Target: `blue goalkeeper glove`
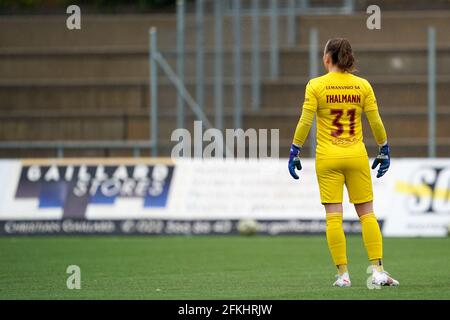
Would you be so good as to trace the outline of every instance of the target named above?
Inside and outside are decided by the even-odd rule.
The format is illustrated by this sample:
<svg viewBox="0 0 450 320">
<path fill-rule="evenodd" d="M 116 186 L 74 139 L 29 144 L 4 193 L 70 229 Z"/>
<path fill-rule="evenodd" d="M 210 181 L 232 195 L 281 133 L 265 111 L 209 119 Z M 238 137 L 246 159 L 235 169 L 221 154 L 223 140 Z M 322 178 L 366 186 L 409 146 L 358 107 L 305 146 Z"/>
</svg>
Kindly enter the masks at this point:
<svg viewBox="0 0 450 320">
<path fill-rule="evenodd" d="M 387 171 L 389 169 L 390 163 L 390 149 L 388 144 L 385 145 L 380 147 L 379 148 L 379 153 L 375 159 L 372 165 L 372 169 L 375 169 L 380 163 L 380 166 L 378 170 L 377 177 L 378 178 L 382 177 Z"/>
<path fill-rule="evenodd" d="M 294 144 L 292 144 L 290 150 L 289 160 L 288 165 L 289 172 L 291 176 L 295 179 L 299 179 L 299 177 L 295 171 L 295 169 L 299 170 L 303 169 L 302 168 L 299 156 L 301 148 Z"/>
</svg>

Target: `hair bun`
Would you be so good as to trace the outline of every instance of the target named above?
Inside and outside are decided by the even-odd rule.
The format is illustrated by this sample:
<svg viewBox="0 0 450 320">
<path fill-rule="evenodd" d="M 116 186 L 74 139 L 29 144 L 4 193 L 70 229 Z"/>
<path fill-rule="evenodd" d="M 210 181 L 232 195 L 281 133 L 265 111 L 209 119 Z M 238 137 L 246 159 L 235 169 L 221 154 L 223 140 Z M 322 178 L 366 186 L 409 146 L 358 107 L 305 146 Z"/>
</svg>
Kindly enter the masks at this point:
<svg viewBox="0 0 450 320">
<path fill-rule="evenodd" d="M 347 39 L 341 38 L 335 38 L 328 41 L 325 49 L 325 53 L 330 53 L 332 60 L 333 64 L 343 71 L 350 72 L 355 69 L 355 60 L 352 49 L 350 43 Z"/>
</svg>

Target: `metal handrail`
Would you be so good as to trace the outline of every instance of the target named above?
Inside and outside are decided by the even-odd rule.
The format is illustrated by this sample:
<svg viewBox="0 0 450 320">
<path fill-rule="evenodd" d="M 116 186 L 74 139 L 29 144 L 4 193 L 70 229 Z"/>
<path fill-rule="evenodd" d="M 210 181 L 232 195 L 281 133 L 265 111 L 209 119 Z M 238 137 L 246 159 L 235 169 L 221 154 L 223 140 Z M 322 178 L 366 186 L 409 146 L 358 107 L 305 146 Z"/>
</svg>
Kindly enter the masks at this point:
<svg viewBox="0 0 450 320">
<path fill-rule="evenodd" d="M 133 149 L 133 153 L 134 157 L 140 157 L 140 149 L 153 148 L 155 144 L 155 141 L 147 140 L 129 140 L 125 141 L 115 140 L 97 140 L 93 141 L 73 140 L 63 141 L 59 140 L 51 141 L 43 141 L 4 141 L 0 142 L 0 149 L 56 149 L 57 153 L 57 157 L 62 158 L 64 155 L 64 149 Z"/>
</svg>

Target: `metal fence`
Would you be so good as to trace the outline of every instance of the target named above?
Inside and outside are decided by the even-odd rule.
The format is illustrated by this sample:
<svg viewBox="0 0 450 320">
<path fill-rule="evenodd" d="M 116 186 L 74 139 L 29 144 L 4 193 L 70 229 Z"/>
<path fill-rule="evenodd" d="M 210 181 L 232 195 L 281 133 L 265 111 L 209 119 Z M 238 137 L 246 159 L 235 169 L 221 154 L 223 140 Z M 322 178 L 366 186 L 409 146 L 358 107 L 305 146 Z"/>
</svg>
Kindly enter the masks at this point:
<svg viewBox="0 0 450 320">
<path fill-rule="evenodd" d="M 150 94 L 149 119 L 150 126 L 149 139 L 142 141 L 82 141 L 0 142 L 0 149 L 55 149 L 58 157 L 64 157 L 64 149 L 85 148 L 112 149 L 117 148 L 132 149 L 134 156 L 140 156 L 142 149 L 151 149 L 151 156 L 159 156 L 159 126 L 158 117 L 160 113 L 158 95 L 160 77 L 157 70 L 161 70 L 173 85 L 177 96 L 176 104 L 177 128 L 185 127 L 186 110 L 190 110 L 207 128 L 215 127 L 219 129 L 224 129 L 224 18 L 231 18 L 233 27 L 231 31 L 233 36 L 232 55 L 233 107 L 233 126 L 240 129 L 243 125 L 243 112 L 248 108 L 254 112 L 261 109 L 261 89 L 263 74 L 268 74 L 270 79 L 276 80 L 279 74 L 281 36 L 286 37 L 283 41 L 283 46 L 292 47 L 297 45 L 298 16 L 320 14 L 352 14 L 354 9 L 354 0 L 343 0 L 340 6 L 332 8 L 322 7 L 311 7 L 306 0 L 265 1 L 257 0 L 208 0 L 195 0 L 195 26 L 190 30 L 195 30 L 195 92 L 189 92 L 185 80 L 186 54 L 185 49 L 186 29 L 186 4 L 184 0 L 177 0 L 176 52 L 176 64 L 174 69 L 168 62 L 162 51 L 158 49 L 157 30 L 153 27 L 149 32 L 149 90 Z M 436 30 L 430 25 L 428 32 L 428 154 L 431 158 L 436 156 Z M 251 17 L 251 62 L 249 78 L 251 79 L 251 106 L 244 105 L 242 99 L 242 31 L 241 20 L 243 16 Z M 208 44 L 214 48 L 213 87 L 213 106 L 209 106 L 213 111 L 214 121 L 209 120 L 206 113 L 205 92 L 205 48 Z M 309 77 L 316 77 L 319 72 L 319 58 L 318 30 L 312 27 L 309 31 L 309 48 Z M 261 17 L 269 18 L 269 58 L 268 71 L 263 69 L 261 61 Z M 205 40 L 205 19 L 208 15 L 213 18 L 214 43 L 207 44 Z M 287 35 L 281 35 L 279 31 L 279 17 L 286 19 Z M 314 156 L 315 130 L 310 133 L 311 156 Z"/>
<path fill-rule="evenodd" d="M 241 128 L 243 123 L 242 85 L 241 20 L 242 16 L 251 16 L 252 39 L 251 44 L 251 110 L 255 112 L 261 109 L 261 44 L 260 37 L 261 33 L 260 18 L 265 16 L 270 18 L 270 58 L 269 69 L 270 79 L 275 80 L 279 77 L 279 53 L 280 47 L 279 18 L 283 17 L 287 19 L 287 47 L 295 47 L 297 38 L 297 16 L 319 14 L 354 14 L 354 0 L 344 0 L 339 7 L 311 7 L 308 0 L 288 0 L 284 1 L 270 0 L 263 1 L 259 0 L 246 1 L 238 0 L 229 0 L 225 1 L 215 0 L 208 1 L 202 0 L 197 0 L 195 5 L 196 23 L 195 29 L 197 38 L 195 51 L 196 55 L 196 105 L 201 110 L 205 110 L 204 99 L 204 29 L 205 3 L 212 3 L 214 18 L 215 49 L 214 68 L 214 123 L 216 128 L 223 129 L 224 120 L 223 87 L 224 78 L 223 69 L 223 19 L 227 16 L 232 17 L 233 25 L 233 81 L 234 85 L 233 102 L 233 128 Z M 428 33 L 428 157 L 436 157 L 436 35 L 435 28 L 430 25 Z M 177 33 L 177 75 L 181 82 L 184 76 L 183 66 L 185 57 L 184 50 L 185 24 L 185 1 L 177 0 L 177 9 L 178 24 Z M 309 77 L 313 78 L 319 75 L 318 46 L 318 30 L 312 27 L 309 31 Z M 178 111 L 177 115 L 179 127 L 184 126 L 183 92 L 178 91 Z M 315 157 L 315 121 L 310 133 L 311 157 Z M 207 118 L 203 113 L 202 117 Z M 149 81 L 154 82 L 154 78 Z"/>
</svg>

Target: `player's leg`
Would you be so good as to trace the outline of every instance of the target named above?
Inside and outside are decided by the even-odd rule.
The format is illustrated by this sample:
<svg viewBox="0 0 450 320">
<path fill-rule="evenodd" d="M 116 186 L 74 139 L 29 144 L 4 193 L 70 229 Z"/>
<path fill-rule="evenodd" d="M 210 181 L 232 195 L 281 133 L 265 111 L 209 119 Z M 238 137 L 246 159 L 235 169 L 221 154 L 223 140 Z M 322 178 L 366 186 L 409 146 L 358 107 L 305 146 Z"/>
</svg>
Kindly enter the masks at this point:
<svg viewBox="0 0 450 320">
<path fill-rule="evenodd" d="M 384 270 L 383 266 L 382 236 L 380 228 L 373 209 L 373 201 L 362 203 L 355 203 L 355 208 L 362 224 L 362 231 L 363 241 L 367 251 L 372 267 L 372 282 L 377 285 L 398 286 L 399 282 L 390 276 L 390 274 Z"/>
<path fill-rule="evenodd" d="M 342 224 L 343 222 L 343 212 L 342 203 L 324 203 L 326 214 L 326 233 L 327 243 L 334 263 L 338 270 L 337 278 L 333 285 L 340 287 L 346 287 L 351 286 L 351 283 L 348 271 L 348 264 L 346 250 L 346 239 Z"/>
<path fill-rule="evenodd" d="M 364 245 L 366 249 L 369 259 L 373 267 L 381 272 L 383 270 L 382 259 L 383 248 L 382 247 L 382 236 L 377 219 L 374 213 L 373 206 L 373 201 L 370 201 L 362 203 L 354 203 L 355 209 L 360 219 L 362 228 L 362 234 Z"/>
<path fill-rule="evenodd" d="M 337 169 L 338 163 L 334 160 L 316 160 L 316 172 L 319 185 L 321 200 L 325 207 L 326 213 L 326 233 L 327 243 L 334 263 L 338 269 L 338 278 L 334 284 L 337 286 L 350 286 L 350 280 L 348 274 L 347 264 L 346 243 L 345 234 L 342 225 L 343 212 L 342 205 L 344 178 L 343 174 Z"/>
<path fill-rule="evenodd" d="M 364 245 L 366 249 L 368 257 L 372 265 L 374 278 L 379 279 L 382 284 L 391 285 L 398 285 L 398 281 L 391 278 L 383 269 L 383 252 L 382 235 L 373 207 L 373 197 L 372 184 L 368 160 L 367 158 L 356 158 L 354 159 L 349 159 L 348 166 L 345 171 L 346 185 L 349 194 L 350 202 L 354 204 L 357 213 L 360 219 L 362 230 L 362 234 Z"/>
<path fill-rule="evenodd" d="M 342 203 L 325 203 L 326 217 L 326 236 L 327 242 L 333 261 L 337 268 L 340 275 L 348 271 L 347 264 L 348 264 L 346 250 L 346 240 L 345 235 L 342 224 L 343 224 L 343 212 Z"/>
<path fill-rule="evenodd" d="M 369 259 L 376 266 L 381 265 L 382 253 L 382 239 L 380 229 L 376 218 L 374 214 L 373 205 L 373 196 L 371 176 L 369 166 L 368 158 L 364 157 L 358 158 L 348 159 L 345 172 L 346 178 L 346 186 L 349 194 L 350 202 L 354 204 L 362 225 L 362 232 L 363 240 Z"/>
</svg>

